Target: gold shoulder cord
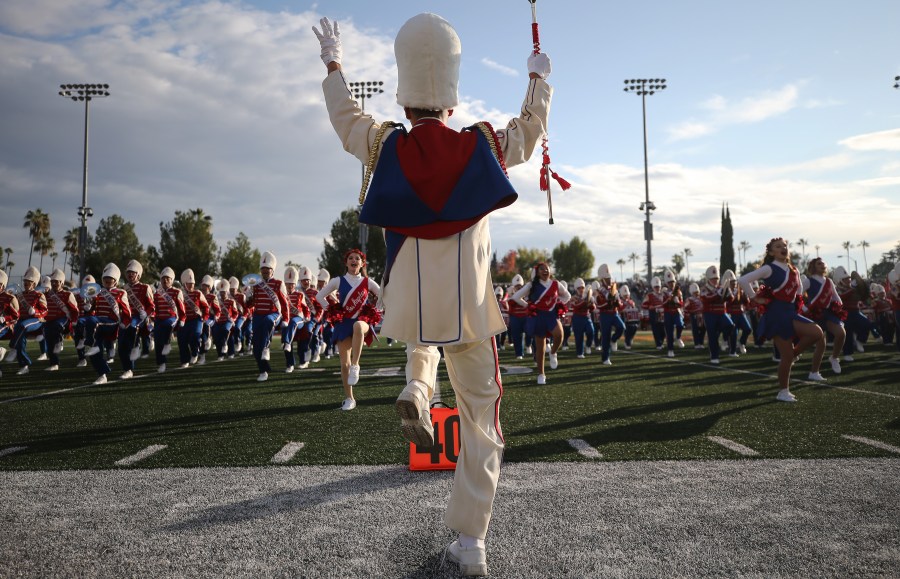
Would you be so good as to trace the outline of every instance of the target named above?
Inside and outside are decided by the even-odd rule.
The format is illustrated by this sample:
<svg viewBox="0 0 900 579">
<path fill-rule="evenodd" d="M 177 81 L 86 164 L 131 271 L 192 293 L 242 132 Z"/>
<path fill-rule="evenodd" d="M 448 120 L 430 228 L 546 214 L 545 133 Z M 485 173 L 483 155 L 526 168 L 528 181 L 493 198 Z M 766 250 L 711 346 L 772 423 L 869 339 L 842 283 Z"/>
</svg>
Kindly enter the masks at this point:
<svg viewBox="0 0 900 579">
<path fill-rule="evenodd" d="M 474 124 L 473 127 L 477 128 L 485 137 L 494 156 L 504 173 L 508 176 L 504 158 L 498 146 L 497 140 L 497 136 L 490 124 L 486 122 L 482 121 Z"/>
<path fill-rule="evenodd" d="M 359 204 L 362 205 L 365 200 L 368 187 L 374 168 L 377 155 L 382 143 L 383 136 L 387 129 L 391 128 L 402 127 L 403 124 L 389 121 L 382 124 L 377 131 L 374 142 L 369 154 L 365 169 L 364 177 L 359 196 Z"/>
</svg>

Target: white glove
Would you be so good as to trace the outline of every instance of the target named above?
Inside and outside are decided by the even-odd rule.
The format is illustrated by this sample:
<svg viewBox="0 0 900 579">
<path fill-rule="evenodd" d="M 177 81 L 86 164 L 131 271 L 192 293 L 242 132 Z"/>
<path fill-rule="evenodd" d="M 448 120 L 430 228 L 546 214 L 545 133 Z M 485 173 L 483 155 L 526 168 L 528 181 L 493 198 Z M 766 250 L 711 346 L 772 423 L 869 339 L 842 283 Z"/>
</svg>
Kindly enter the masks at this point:
<svg viewBox="0 0 900 579">
<path fill-rule="evenodd" d="M 89 312 L 91 309 L 91 305 L 90 305 L 86 303 L 86 304 L 83 305 L 83 311 L 85 312 Z"/>
<path fill-rule="evenodd" d="M 29 307 L 27 311 L 28 316 L 34 316 L 35 314 L 35 310 L 33 307 Z"/>
<path fill-rule="evenodd" d="M 342 56 L 342 47 L 338 23 L 336 20 L 333 26 L 327 18 L 323 18 L 319 21 L 322 28 L 321 34 L 314 25 L 312 29 L 320 43 L 322 60 L 327 65 L 332 62 L 340 64 Z"/>
<path fill-rule="evenodd" d="M 529 73 L 534 73 L 540 76 L 540 78 L 545 79 L 551 74 L 551 64 L 549 56 L 544 53 L 540 53 L 536 54 L 532 53 L 527 60 L 527 65 Z"/>
<path fill-rule="evenodd" d="M 145 311 L 141 311 L 139 315 L 141 321 L 143 322 L 147 318 L 147 314 Z"/>
<path fill-rule="evenodd" d="M 0 316 L 0 325 L 4 324 L 5 322 L 5 317 L 1 315 Z"/>
<path fill-rule="evenodd" d="M 119 328 L 123 330 L 125 330 L 128 326 L 125 324 L 121 322 L 119 324 Z"/>
</svg>

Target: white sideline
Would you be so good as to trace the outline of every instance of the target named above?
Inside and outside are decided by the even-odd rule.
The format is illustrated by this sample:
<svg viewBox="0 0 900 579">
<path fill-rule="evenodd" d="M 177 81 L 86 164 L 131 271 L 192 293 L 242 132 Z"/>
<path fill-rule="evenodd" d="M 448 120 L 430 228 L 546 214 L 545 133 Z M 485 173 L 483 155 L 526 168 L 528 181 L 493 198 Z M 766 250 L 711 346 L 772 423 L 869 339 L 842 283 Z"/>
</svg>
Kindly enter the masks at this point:
<svg viewBox="0 0 900 579">
<path fill-rule="evenodd" d="M 900 448 L 889 444 L 863 437 L 859 436 L 849 435 L 845 434 L 841 437 L 854 441 L 894 453 L 900 454 Z"/>
<path fill-rule="evenodd" d="M 726 438 L 715 436 L 708 436 L 707 439 L 726 448 L 744 456 L 754 456 L 759 454 L 758 452 L 748 447 Z"/>
<path fill-rule="evenodd" d="M 137 453 L 119 460 L 115 462 L 115 465 L 120 466 L 128 466 L 144 459 L 168 447 L 165 445 L 152 445 Z"/>
<path fill-rule="evenodd" d="M 588 444 L 584 439 L 569 439 L 568 442 L 570 446 L 577 450 L 578 453 L 583 456 L 590 459 L 602 459 L 602 454 L 593 447 Z"/>
<path fill-rule="evenodd" d="M 15 447 L 10 447 L 0 450 L 0 457 L 6 456 L 23 450 L 27 449 L 27 446 L 19 446 Z"/>
<path fill-rule="evenodd" d="M 305 442 L 288 442 L 271 460 L 271 462 L 277 464 L 284 464 L 291 460 L 296 454 L 300 450 L 305 446 Z"/>
</svg>

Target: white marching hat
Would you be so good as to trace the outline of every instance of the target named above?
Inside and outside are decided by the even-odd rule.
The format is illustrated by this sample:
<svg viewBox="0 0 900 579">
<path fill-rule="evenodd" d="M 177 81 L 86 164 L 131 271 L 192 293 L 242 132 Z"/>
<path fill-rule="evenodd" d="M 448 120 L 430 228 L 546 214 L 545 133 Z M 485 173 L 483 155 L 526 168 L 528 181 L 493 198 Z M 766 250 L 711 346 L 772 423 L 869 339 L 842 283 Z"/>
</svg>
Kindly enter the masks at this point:
<svg viewBox="0 0 900 579">
<path fill-rule="evenodd" d="M 674 272 L 670 269 L 666 269 L 664 272 L 664 276 L 663 278 L 665 283 L 674 282 L 676 281 L 676 277 Z"/>
<path fill-rule="evenodd" d="M 321 267 L 317 275 L 318 280 L 327 283 L 330 281 L 330 274 L 327 269 Z"/>
<path fill-rule="evenodd" d="M 96 283 L 95 278 L 91 275 L 89 274 L 84 277 L 83 282 L 84 283 Z"/>
<path fill-rule="evenodd" d="M 574 288 L 576 289 L 585 287 L 585 283 L 583 279 L 579 277 L 574 282 Z"/>
<path fill-rule="evenodd" d="M 135 272 L 139 276 L 141 276 L 143 272 L 143 267 L 139 262 L 135 260 L 131 260 L 126 267 L 126 272 Z"/>
<path fill-rule="evenodd" d="M 691 295 L 700 291 L 699 286 L 696 282 L 690 284 L 688 290 Z"/>
<path fill-rule="evenodd" d="M 654 276 L 651 280 L 651 287 L 661 287 L 662 283 L 659 277 L 658 276 Z"/>
<path fill-rule="evenodd" d="M 630 298 L 630 290 L 628 286 L 626 285 L 622 285 L 618 290 L 619 295 L 626 299 Z"/>
<path fill-rule="evenodd" d="M 274 254 L 267 251 L 262 254 L 259 267 L 262 268 L 266 267 L 274 270 L 277 264 L 277 260 Z"/>
<path fill-rule="evenodd" d="M 598 279 L 611 279 L 611 274 L 610 274 L 608 265 L 604 263 L 598 267 Z"/>
<path fill-rule="evenodd" d="M 0 269 L 0 285 L 5 286 L 7 286 L 6 285 L 8 281 L 8 275 L 4 270 Z"/>
<path fill-rule="evenodd" d="M 888 278 L 888 282 L 892 285 L 896 284 L 900 278 L 900 274 L 898 274 L 897 270 L 891 270 L 893 271 L 889 272 L 887 278 Z"/>
<path fill-rule="evenodd" d="M 108 263 L 104 268 L 102 275 L 103 278 L 109 277 L 115 279 L 117 283 L 121 276 L 120 268 L 113 263 Z"/>
<path fill-rule="evenodd" d="M 394 43 L 394 48 L 398 71 L 397 102 L 400 106 L 434 111 L 452 109 L 459 104 L 458 91 L 459 70 L 461 55 L 461 44 L 458 36 L 451 24 L 436 14 L 423 13 L 409 19 L 399 30 Z"/>
<path fill-rule="evenodd" d="M 713 278 L 719 278 L 718 269 L 716 265 L 712 265 L 707 268 L 705 275 L 706 279 L 709 280 Z"/>
<path fill-rule="evenodd" d="M 187 283 L 194 284 L 195 282 L 195 275 L 192 269 L 188 268 L 181 273 L 180 280 L 182 284 L 189 284 Z"/>
<path fill-rule="evenodd" d="M 46 276 L 43 276 L 41 281 L 41 285 L 49 288 L 51 279 L 50 276 L 44 275 Z"/>
<path fill-rule="evenodd" d="M 172 268 L 170 267 L 165 267 L 160 273 L 160 278 L 165 277 L 167 277 L 173 280 L 175 279 L 175 274 Z"/>
<path fill-rule="evenodd" d="M 25 270 L 25 274 L 23 276 L 23 280 L 35 282 L 33 283 L 37 284 L 40 280 L 41 276 L 39 271 L 36 267 L 32 266 Z"/>
<path fill-rule="evenodd" d="M 568 290 L 568 284 L 565 280 L 561 280 L 558 282 L 560 286 L 567 290 Z"/>
<path fill-rule="evenodd" d="M 844 267 L 839 265 L 835 267 L 832 271 L 832 278 L 835 284 L 838 284 L 849 276 L 849 275 Z"/>
<path fill-rule="evenodd" d="M 231 289 L 237 290 L 240 284 L 240 282 L 237 277 L 233 276 L 231 276 L 228 280 L 230 290 Z"/>
<path fill-rule="evenodd" d="M 57 268 L 50 274 L 50 279 L 61 282 L 65 282 L 65 274 L 62 269 Z"/>
<path fill-rule="evenodd" d="M 599 290 L 600 286 L 600 284 L 598 281 L 594 280 L 591 285 L 592 290 L 597 291 L 595 290 Z"/>
<path fill-rule="evenodd" d="M 496 286 L 494 290 L 495 295 L 499 297 L 502 297 L 504 293 L 502 287 L 498 286 Z"/>
<path fill-rule="evenodd" d="M 726 285 L 731 281 L 736 280 L 736 275 L 732 270 L 728 269 L 722 273 L 720 282 L 722 286 Z"/>
<path fill-rule="evenodd" d="M 213 288 L 215 284 L 215 280 L 211 276 L 207 274 L 201 280 L 201 285 L 205 285 L 210 288 L 212 289 Z"/>
<path fill-rule="evenodd" d="M 312 280 L 314 276 L 310 268 L 306 266 L 302 266 L 299 270 L 299 280 Z"/>
<path fill-rule="evenodd" d="M 289 266 L 285 269 L 284 276 L 284 282 L 287 284 L 297 284 L 299 275 L 298 269 L 293 266 Z"/>
<path fill-rule="evenodd" d="M 220 292 L 225 292 L 229 291 L 230 287 L 229 280 L 223 279 L 217 281 L 215 285 L 215 289 Z"/>
<path fill-rule="evenodd" d="M 517 285 L 522 286 L 524 285 L 524 281 L 523 277 L 519 274 L 517 274 L 512 277 L 511 283 L 513 286 Z"/>
</svg>

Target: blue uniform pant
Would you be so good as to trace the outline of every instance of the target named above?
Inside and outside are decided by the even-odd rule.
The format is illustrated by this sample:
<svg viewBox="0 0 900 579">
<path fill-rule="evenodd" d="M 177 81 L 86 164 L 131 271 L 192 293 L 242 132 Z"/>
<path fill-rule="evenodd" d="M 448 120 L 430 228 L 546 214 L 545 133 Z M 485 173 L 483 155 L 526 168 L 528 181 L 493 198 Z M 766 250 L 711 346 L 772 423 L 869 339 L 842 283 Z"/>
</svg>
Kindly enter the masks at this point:
<svg viewBox="0 0 900 579">
<path fill-rule="evenodd" d="M 660 314 L 655 310 L 649 310 L 649 320 L 654 341 L 657 348 L 661 348 L 663 344 L 665 335 L 665 330 L 663 321 L 660 318 Z"/>
<path fill-rule="evenodd" d="M 46 321 L 43 328 L 44 342 L 47 346 L 47 352 L 51 367 L 54 365 L 59 365 L 59 357 L 55 350 L 57 344 L 62 343 L 64 336 L 67 332 L 69 326 L 67 318 L 61 318 L 56 320 Z"/>
<path fill-rule="evenodd" d="M 167 363 L 167 355 L 162 354 L 164 347 L 171 344 L 172 335 L 176 324 L 179 318 L 173 316 L 167 319 L 156 319 L 154 327 L 154 340 L 157 364 L 160 365 Z"/>
<path fill-rule="evenodd" d="M 199 356 L 203 322 L 200 318 L 191 320 L 191 319 L 186 320 L 181 328 L 179 328 L 177 336 L 179 349 L 179 356 L 182 364 L 189 363 L 193 357 Z"/>
<path fill-rule="evenodd" d="M 737 347 L 738 343 L 745 346 L 752 332 L 751 326 L 746 314 L 743 313 L 739 314 L 735 314 L 731 316 L 734 324 L 734 329 L 730 332 L 729 339 L 730 353 L 733 354 L 737 353 Z M 738 338 L 738 333 L 739 329 L 741 333 L 739 340 Z"/>
<path fill-rule="evenodd" d="M 676 338 L 680 338 L 681 331 L 684 326 L 683 316 L 677 312 L 664 312 L 664 327 L 667 349 L 671 351 L 674 349 L 674 342 Z"/>
<path fill-rule="evenodd" d="M 845 321 L 845 325 L 847 336 L 843 348 L 843 355 L 851 355 L 855 351 L 857 341 L 864 343 L 868 340 L 869 333 L 876 327 L 868 320 L 868 318 L 857 310 L 849 311 Z"/>
<path fill-rule="evenodd" d="M 691 314 L 691 328 L 694 345 L 703 345 L 705 337 L 705 330 L 702 324 L 703 319 L 702 314 Z"/>
<path fill-rule="evenodd" d="M 572 326 L 572 330 L 575 336 L 575 341 L 576 355 L 580 356 L 584 354 L 584 350 L 585 336 L 588 340 L 589 345 L 595 333 L 592 320 L 587 316 L 577 315 L 573 315 Z"/>
<path fill-rule="evenodd" d="M 27 345 L 27 334 L 33 332 L 41 331 L 43 327 L 43 322 L 36 318 L 21 319 L 14 325 L 13 336 L 10 345 L 11 349 L 15 349 L 17 353 L 17 361 L 20 367 L 29 366 L 33 364 L 26 351 Z"/>
<path fill-rule="evenodd" d="M 227 339 L 228 349 L 228 353 L 233 356 L 237 351 L 236 344 L 242 342 L 242 338 L 243 328 L 247 320 L 242 316 L 235 320 Z"/>
<path fill-rule="evenodd" d="M 640 326 L 640 321 L 626 321 L 626 328 L 624 334 L 624 341 L 625 345 L 629 347 L 632 345 L 634 337 L 638 331 Z"/>
<path fill-rule="evenodd" d="M 118 326 L 118 322 L 109 318 L 108 317 L 91 317 L 85 318 L 85 342 L 86 346 L 97 346 L 100 351 L 89 357 L 91 364 L 100 376 L 110 373 L 111 369 L 107 361 L 115 339 Z"/>
<path fill-rule="evenodd" d="M 233 341 L 232 330 L 234 326 L 234 322 L 229 320 L 221 322 L 216 322 L 211 331 L 212 338 L 214 346 L 217 352 L 218 357 L 222 357 L 228 353 L 233 351 Z"/>
<path fill-rule="evenodd" d="M 735 326 L 729 315 L 725 313 L 703 313 L 709 344 L 710 356 L 711 360 L 718 360 L 720 355 L 719 338 L 721 334 L 728 335 Z"/>
<path fill-rule="evenodd" d="M 281 338 L 283 344 L 293 344 L 299 331 L 306 327 L 311 330 L 312 323 L 305 321 L 301 316 L 294 316 L 288 322 L 286 326 L 282 329 Z M 299 363 L 301 364 L 306 361 L 306 351 L 309 348 L 310 340 L 308 336 L 289 351 L 285 350 L 285 358 L 287 367 L 295 366 L 297 357 L 299 357 Z"/>
<path fill-rule="evenodd" d="M 264 349 L 269 348 L 275 327 L 280 323 L 281 318 L 280 314 L 274 313 L 265 315 L 254 314 L 252 320 L 252 346 L 254 358 L 256 359 L 260 372 L 271 372 L 271 367 L 269 361 L 262 359 L 262 353 Z"/>
<path fill-rule="evenodd" d="M 524 356 L 524 342 L 525 328 L 527 317 L 510 316 L 508 330 L 509 338 L 513 346 L 515 354 L 518 358 Z"/>
<path fill-rule="evenodd" d="M 139 344 L 138 334 L 140 329 L 147 321 L 142 321 L 138 318 L 133 318 L 128 327 L 119 332 L 118 341 L 118 354 L 123 371 L 135 371 L 135 361 L 131 360 L 131 352 L 133 348 Z"/>
<path fill-rule="evenodd" d="M 610 346 L 620 338 L 625 330 L 625 323 L 617 313 L 601 313 L 600 317 L 601 335 L 601 346 L 602 360 L 605 361 L 609 359 L 610 355 Z"/>
</svg>

